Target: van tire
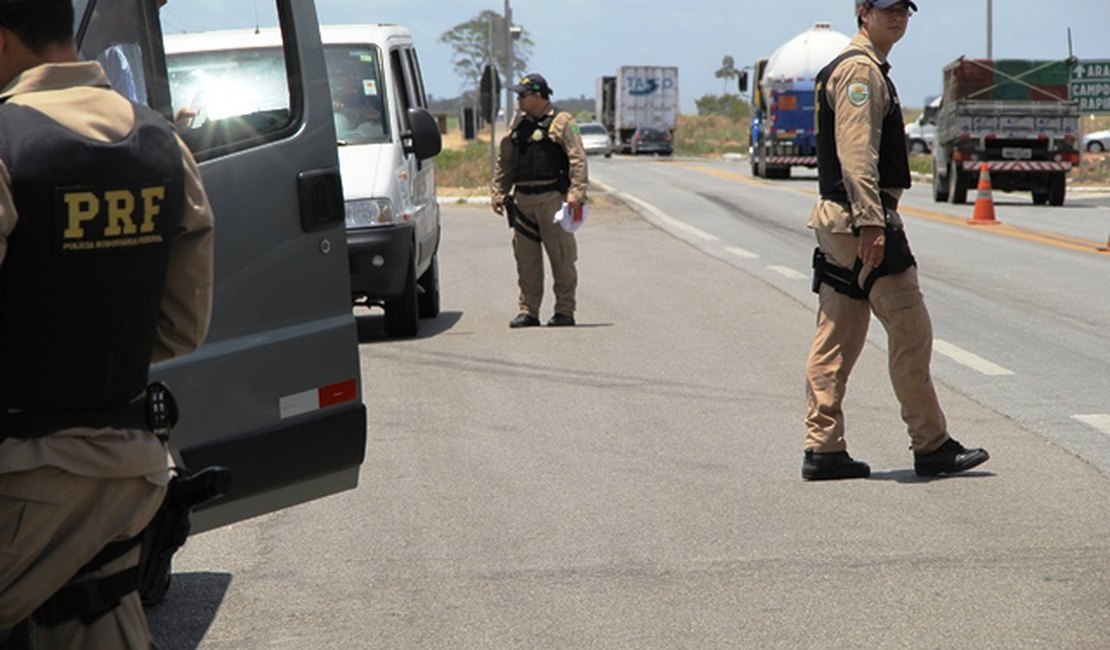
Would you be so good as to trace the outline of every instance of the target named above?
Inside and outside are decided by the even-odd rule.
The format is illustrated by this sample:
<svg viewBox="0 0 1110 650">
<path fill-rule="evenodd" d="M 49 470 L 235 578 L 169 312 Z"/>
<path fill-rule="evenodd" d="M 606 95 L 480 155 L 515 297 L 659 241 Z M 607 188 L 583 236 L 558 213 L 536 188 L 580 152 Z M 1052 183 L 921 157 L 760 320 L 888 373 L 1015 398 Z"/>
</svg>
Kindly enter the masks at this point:
<svg viewBox="0 0 1110 650">
<path fill-rule="evenodd" d="M 428 268 L 418 280 L 420 291 L 418 299 L 419 318 L 435 318 L 440 312 L 440 295 L 438 271 L 438 254 L 433 254 Z"/>
<path fill-rule="evenodd" d="M 385 333 L 391 337 L 411 337 L 417 334 L 419 325 L 418 294 L 414 261 L 410 258 L 402 295 L 397 298 L 385 301 L 383 306 L 385 311 L 384 326 Z"/>
</svg>

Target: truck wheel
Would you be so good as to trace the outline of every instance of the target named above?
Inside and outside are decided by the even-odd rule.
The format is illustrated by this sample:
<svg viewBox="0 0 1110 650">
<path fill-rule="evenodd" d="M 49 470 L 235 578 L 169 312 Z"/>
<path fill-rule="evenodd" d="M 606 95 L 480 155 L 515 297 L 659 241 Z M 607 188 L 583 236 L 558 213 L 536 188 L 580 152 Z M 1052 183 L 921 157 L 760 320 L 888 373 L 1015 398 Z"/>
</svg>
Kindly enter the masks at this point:
<svg viewBox="0 0 1110 650">
<path fill-rule="evenodd" d="M 949 199 L 952 204 L 962 204 L 966 203 L 968 184 L 968 176 L 961 171 L 957 169 L 954 165 L 950 165 L 948 178 L 949 182 Z"/>
<path fill-rule="evenodd" d="M 410 258 L 403 293 L 397 298 L 385 301 L 384 306 L 385 314 L 384 325 L 385 333 L 391 337 L 411 337 L 417 334 L 419 322 L 418 303 L 418 292 L 415 273 L 415 262 Z"/>
<path fill-rule="evenodd" d="M 760 177 L 759 170 L 759 166 L 756 160 L 753 158 L 750 163 L 751 171 L 751 177 Z"/>
<path fill-rule="evenodd" d="M 440 309 L 440 294 L 438 272 L 438 254 L 434 254 L 428 268 L 418 281 L 420 292 L 418 299 L 419 318 L 433 318 L 439 315 Z"/>
<path fill-rule="evenodd" d="M 1066 176 L 1062 173 L 1056 173 L 1050 177 L 1048 193 L 1048 203 L 1052 206 L 1063 206 L 1066 194 Z"/>
<path fill-rule="evenodd" d="M 933 196 L 934 202 L 946 202 L 948 199 L 948 194 L 947 179 L 941 176 L 938 171 L 936 164 L 934 160 L 933 171 Z"/>
</svg>

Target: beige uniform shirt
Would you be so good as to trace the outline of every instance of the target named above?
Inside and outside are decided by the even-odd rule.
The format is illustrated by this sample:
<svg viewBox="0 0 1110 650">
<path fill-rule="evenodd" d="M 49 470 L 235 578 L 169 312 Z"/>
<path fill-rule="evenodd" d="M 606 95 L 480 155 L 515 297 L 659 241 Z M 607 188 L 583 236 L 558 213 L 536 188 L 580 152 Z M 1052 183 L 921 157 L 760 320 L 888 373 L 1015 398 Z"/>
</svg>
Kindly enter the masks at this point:
<svg viewBox="0 0 1110 650">
<path fill-rule="evenodd" d="M 824 229 L 836 233 L 849 233 L 854 228 L 884 225 L 884 211 L 880 199 L 878 162 L 883 119 L 890 107 L 892 99 L 880 66 L 887 61 L 865 36 L 857 33 L 845 50 L 862 50 L 868 56 L 855 56 L 842 61 L 831 74 L 824 89 L 829 105 L 834 107 L 837 153 L 841 165 L 844 183 L 850 202 L 848 208 L 834 201 L 820 200 L 811 214 L 808 226 L 814 229 Z M 902 188 L 883 188 L 896 199 L 901 198 Z"/>
<path fill-rule="evenodd" d="M 585 204 L 587 197 L 588 176 L 587 155 L 581 142 L 578 125 L 571 114 L 550 106 L 547 114 L 556 114 L 548 130 L 549 137 L 556 143 L 562 146 L 569 159 L 569 175 L 570 185 L 567 195 L 567 200 Z M 511 192 L 514 184 L 513 173 L 515 166 L 516 151 L 511 140 L 512 131 L 523 117 L 518 115 L 509 132 L 501 139 L 499 153 L 491 185 L 491 201 L 496 205 L 500 205 Z"/>
<path fill-rule="evenodd" d="M 211 314 L 213 275 L 213 217 L 195 161 L 184 143 L 179 139 L 185 174 L 184 212 L 171 252 L 151 362 L 163 361 L 192 351 L 202 343 L 207 333 Z M 0 443 L 0 473 L 24 471 L 44 466 L 54 466 L 78 475 L 100 478 L 144 476 L 158 484 L 168 482 L 166 446 L 146 431 L 70 428 L 39 439 L 7 439 Z M 25 71 L 0 92 L 0 99 L 39 110 L 80 136 L 102 142 L 120 141 L 135 125 L 132 104 L 111 89 L 99 62 L 77 62 L 41 65 Z M 10 172 L 0 162 L 0 270 L 6 253 L 7 239 L 20 220 L 13 203 Z"/>
</svg>

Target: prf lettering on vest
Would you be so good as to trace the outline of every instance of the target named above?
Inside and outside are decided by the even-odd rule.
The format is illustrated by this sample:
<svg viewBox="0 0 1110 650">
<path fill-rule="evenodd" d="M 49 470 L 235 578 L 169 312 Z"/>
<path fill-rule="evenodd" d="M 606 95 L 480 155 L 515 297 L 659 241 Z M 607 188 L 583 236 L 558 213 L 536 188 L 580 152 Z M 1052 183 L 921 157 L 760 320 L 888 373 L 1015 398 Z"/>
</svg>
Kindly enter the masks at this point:
<svg viewBox="0 0 1110 650">
<path fill-rule="evenodd" d="M 166 192 L 166 185 L 155 185 L 139 189 L 137 193 L 129 189 L 122 189 L 99 191 L 85 190 L 65 192 L 62 196 L 65 206 L 67 226 L 63 232 L 62 251 L 82 251 L 115 248 L 127 248 L 162 243 L 163 237 L 156 229 L 156 219 L 160 213 Z"/>
</svg>

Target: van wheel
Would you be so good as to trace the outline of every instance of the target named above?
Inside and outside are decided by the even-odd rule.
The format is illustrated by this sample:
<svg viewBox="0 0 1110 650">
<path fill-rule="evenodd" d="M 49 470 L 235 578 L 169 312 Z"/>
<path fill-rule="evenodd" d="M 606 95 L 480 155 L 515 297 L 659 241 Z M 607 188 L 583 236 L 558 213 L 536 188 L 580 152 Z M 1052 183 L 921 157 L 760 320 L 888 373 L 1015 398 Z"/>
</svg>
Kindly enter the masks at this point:
<svg viewBox="0 0 1110 650">
<path fill-rule="evenodd" d="M 419 321 L 418 306 L 418 292 L 415 274 L 415 265 L 410 258 L 403 292 L 401 296 L 384 302 L 385 317 L 384 322 L 385 333 L 391 337 L 411 337 L 417 334 Z"/>
<path fill-rule="evenodd" d="M 433 318 L 439 315 L 440 309 L 440 294 L 438 272 L 438 254 L 434 254 L 428 268 L 418 281 L 421 291 L 418 298 L 419 318 Z"/>
</svg>

